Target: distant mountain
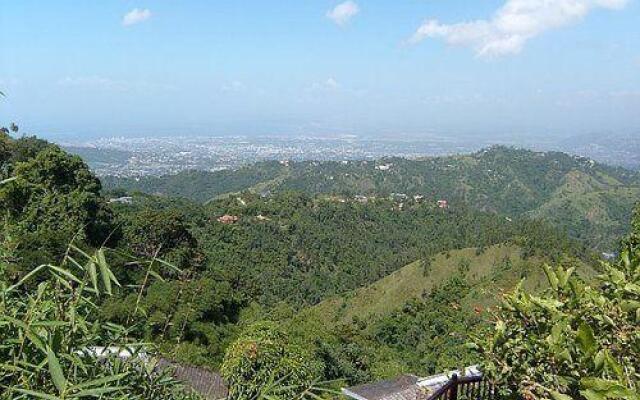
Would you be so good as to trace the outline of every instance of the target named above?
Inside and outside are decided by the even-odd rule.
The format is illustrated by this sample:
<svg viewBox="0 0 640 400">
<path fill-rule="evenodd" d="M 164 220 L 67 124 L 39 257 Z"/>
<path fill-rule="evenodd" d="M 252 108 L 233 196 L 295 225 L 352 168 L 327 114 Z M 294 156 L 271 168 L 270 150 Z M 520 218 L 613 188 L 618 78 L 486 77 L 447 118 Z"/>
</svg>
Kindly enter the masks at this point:
<svg viewBox="0 0 640 400">
<path fill-rule="evenodd" d="M 352 198 L 356 195 L 363 202 L 369 198 L 394 196 L 399 199 L 423 196 L 427 201 L 447 200 L 451 206 L 466 204 L 480 210 L 494 212 L 510 217 L 527 215 L 546 219 L 567 230 L 573 237 L 581 239 L 594 248 L 610 251 L 613 239 L 625 234 L 634 203 L 640 199 L 640 174 L 620 167 L 611 167 L 589 159 L 558 152 L 540 152 L 496 146 L 468 155 L 429 158 L 414 160 L 391 158 L 374 161 L 259 163 L 232 171 L 208 172 L 185 172 L 171 176 L 126 179 L 108 178 L 103 180 L 107 188 L 121 188 L 171 196 L 183 196 L 201 202 L 242 191 L 250 191 L 263 194 L 288 190 L 301 191 L 312 195 L 331 194 Z"/>
<path fill-rule="evenodd" d="M 225 170 L 213 172 L 194 170 L 184 171 L 174 175 L 154 176 L 147 176 L 139 178 L 122 178 L 107 176 L 100 178 L 106 189 L 120 188 L 132 191 L 139 191 L 150 194 L 188 198 L 195 201 L 204 202 L 221 195 L 248 190 L 259 184 L 266 184 L 270 187 L 277 184 L 282 178 L 288 175 L 289 170 L 277 162 L 263 162 L 247 166 L 234 170 Z"/>
</svg>

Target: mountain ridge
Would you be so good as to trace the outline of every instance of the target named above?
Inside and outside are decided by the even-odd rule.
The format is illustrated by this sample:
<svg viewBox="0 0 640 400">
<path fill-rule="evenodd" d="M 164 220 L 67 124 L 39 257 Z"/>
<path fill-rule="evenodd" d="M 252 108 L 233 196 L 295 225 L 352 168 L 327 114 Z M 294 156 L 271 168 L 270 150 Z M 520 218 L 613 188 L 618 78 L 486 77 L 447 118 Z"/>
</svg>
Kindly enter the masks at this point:
<svg viewBox="0 0 640 400">
<path fill-rule="evenodd" d="M 538 152 L 501 146 L 494 146 L 472 154 L 424 158 L 412 160 L 392 157 L 372 161 L 280 162 L 262 162 L 231 171 L 210 172 L 190 171 L 171 176 L 129 179 L 103 178 L 107 189 L 122 188 L 129 191 L 138 191 L 169 196 L 181 196 L 202 202 L 246 191 L 264 194 L 292 190 L 314 195 L 341 195 L 345 197 L 366 196 L 421 196 L 430 201 L 445 200 L 454 205 L 466 204 L 483 211 L 488 211 L 507 216 L 527 215 L 551 220 L 574 237 L 586 238 L 589 245 L 602 250 L 610 250 L 613 243 L 602 238 L 620 237 L 626 232 L 633 205 L 640 197 L 640 173 L 597 163 L 592 160 L 559 152 Z M 596 205 L 600 207 L 601 213 L 590 213 Z M 625 195 L 621 199 L 615 196 L 621 192 Z"/>
</svg>

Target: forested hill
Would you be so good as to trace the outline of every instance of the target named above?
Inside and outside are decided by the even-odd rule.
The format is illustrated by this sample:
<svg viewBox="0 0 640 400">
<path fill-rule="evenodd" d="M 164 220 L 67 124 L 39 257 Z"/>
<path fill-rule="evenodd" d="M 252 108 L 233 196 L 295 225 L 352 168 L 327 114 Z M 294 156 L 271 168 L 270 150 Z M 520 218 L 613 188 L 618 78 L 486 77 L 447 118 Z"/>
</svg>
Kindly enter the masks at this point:
<svg viewBox="0 0 640 400">
<path fill-rule="evenodd" d="M 374 161 L 260 163 L 232 171 L 210 172 L 184 172 L 178 175 L 137 179 L 119 179 L 107 177 L 103 181 L 107 188 L 121 188 L 171 196 L 181 196 L 202 202 L 231 193 L 243 191 L 259 192 L 293 190 L 312 194 L 334 194 L 347 197 L 362 196 L 386 197 L 393 194 L 403 194 L 409 197 L 423 196 L 430 201 L 444 199 L 453 205 L 465 204 L 481 210 L 495 212 L 508 216 L 529 215 L 548 219 L 567 231 L 574 237 L 584 240 L 591 246 L 607 251 L 611 245 L 610 238 L 625 234 L 633 205 L 640 197 L 640 173 L 607 166 L 587 159 L 556 152 L 543 153 L 497 146 L 473 154 L 412 160 L 393 158 Z"/>
</svg>

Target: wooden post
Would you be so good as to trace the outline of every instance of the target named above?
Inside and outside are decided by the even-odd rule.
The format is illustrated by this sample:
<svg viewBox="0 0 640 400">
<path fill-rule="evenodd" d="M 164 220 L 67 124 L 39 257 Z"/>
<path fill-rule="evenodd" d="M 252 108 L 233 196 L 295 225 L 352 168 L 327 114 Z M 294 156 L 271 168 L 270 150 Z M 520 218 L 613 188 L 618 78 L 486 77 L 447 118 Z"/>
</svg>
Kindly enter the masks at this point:
<svg viewBox="0 0 640 400">
<path fill-rule="evenodd" d="M 449 400 L 457 400 L 458 394 L 458 378 L 457 374 L 453 373 L 451 380 L 451 388 L 449 394 Z"/>
</svg>

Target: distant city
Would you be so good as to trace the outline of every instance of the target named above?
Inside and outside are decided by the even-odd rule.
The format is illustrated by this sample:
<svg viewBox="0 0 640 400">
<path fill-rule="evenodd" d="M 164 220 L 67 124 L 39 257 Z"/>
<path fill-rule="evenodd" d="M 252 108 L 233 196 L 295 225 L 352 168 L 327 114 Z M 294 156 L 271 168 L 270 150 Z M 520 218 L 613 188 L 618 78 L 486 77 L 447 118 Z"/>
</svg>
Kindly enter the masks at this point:
<svg viewBox="0 0 640 400">
<path fill-rule="evenodd" d="M 524 139 L 478 140 L 463 138 L 431 137 L 427 139 L 404 140 L 382 139 L 367 139 L 350 136 L 334 138 L 304 137 L 157 137 L 128 138 L 122 137 L 102 138 L 88 141 L 68 140 L 59 143 L 67 150 L 84 158 L 98 176 L 108 175 L 126 177 L 173 174 L 189 169 L 212 171 L 237 168 L 243 165 L 265 160 L 318 161 L 366 160 L 393 156 L 411 158 L 468 153 L 496 144 L 527 148 L 539 151 L 561 151 L 590 158 L 603 163 L 635 169 L 640 168 L 640 135 L 615 136 L 593 135 L 576 137 L 560 141 Z"/>
</svg>

